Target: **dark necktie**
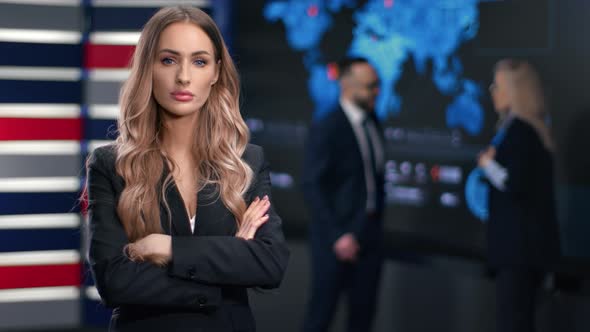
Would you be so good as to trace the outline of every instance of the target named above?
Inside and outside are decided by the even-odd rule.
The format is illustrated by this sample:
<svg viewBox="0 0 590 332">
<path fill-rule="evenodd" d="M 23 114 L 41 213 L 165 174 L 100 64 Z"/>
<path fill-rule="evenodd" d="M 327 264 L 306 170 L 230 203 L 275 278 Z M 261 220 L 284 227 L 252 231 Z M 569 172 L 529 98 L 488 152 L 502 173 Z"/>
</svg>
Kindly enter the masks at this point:
<svg viewBox="0 0 590 332">
<path fill-rule="evenodd" d="M 368 149 L 369 159 L 371 167 L 372 176 L 375 177 L 377 176 L 376 160 L 375 153 L 375 149 L 373 139 L 371 133 L 370 135 L 369 123 L 373 121 L 371 117 L 367 116 L 363 122 L 362 125 Z"/>
</svg>

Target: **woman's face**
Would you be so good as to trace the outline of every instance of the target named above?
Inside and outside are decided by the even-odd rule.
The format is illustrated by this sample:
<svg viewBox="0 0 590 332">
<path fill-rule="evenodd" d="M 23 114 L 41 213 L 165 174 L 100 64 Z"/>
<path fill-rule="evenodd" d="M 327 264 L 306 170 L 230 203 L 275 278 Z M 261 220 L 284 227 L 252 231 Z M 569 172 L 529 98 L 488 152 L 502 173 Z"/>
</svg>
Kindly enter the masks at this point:
<svg viewBox="0 0 590 332">
<path fill-rule="evenodd" d="M 175 117 L 180 117 L 196 114 L 201 108 L 209 97 L 212 87 L 218 79 L 219 66 L 215 60 L 214 48 L 210 39 L 202 29 L 194 24 L 186 22 L 177 22 L 170 25 L 163 30 L 159 39 L 155 61 L 153 65 L 153 95 L 166 114 Z"/>
<path fill-rule="evenodd" d="M 500 70 L 495 73 L 494 77 L 494 81 L 490 87 L 490 91 L 494 107 L 497 112 L 501 114 L 508 112 L 510 108 L 510 101 L 509 97 L 507 79 L 507 75 L 505 71 Z"/>
</svg>

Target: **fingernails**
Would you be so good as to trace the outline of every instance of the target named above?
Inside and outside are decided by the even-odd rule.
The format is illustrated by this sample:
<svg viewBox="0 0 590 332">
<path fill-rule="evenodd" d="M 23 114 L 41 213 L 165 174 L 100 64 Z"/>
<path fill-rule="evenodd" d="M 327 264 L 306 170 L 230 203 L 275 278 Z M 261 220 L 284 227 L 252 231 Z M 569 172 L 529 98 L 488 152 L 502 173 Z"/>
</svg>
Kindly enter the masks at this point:
<svg viewBox="0 0 590 332">
<path fill-rule="evenodd" d="M 268 199 L 268 195 L 265 195 L 263 199 L 267 201 L 268 201 L 269 197 Z"/>
<path fill-rule="evenodd" d="M 258 196 L 254 199 L 254 202 L 258 202 L 260 199 Z"/>
</svg>

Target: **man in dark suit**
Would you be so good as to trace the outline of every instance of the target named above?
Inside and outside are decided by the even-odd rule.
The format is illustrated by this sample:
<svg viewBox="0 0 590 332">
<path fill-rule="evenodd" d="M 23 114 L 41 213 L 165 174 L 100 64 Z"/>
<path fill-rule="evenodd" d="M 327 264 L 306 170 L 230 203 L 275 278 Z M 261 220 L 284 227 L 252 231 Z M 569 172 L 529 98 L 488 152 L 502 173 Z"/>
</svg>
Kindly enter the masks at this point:
<svg viewBox="0 0 590 332">
<path fill-rule="evenodd" d="M 312 219 L 310 230 L 312 273 L 311 296 L 304 325 L 304 331 L 327 331 L 331 322 L 339 296 L 345 289 L 348 294 L 348 331 L 370 331 L 375 309 L 382 262 L 382 219 L 384 203 L 383 178 L 384 158 L 383 141 L 380 128 L 374 113 L 375 100 L 379 92 L 379 79 L 375 70 L 366 59 L 354 58 L 341 61 L 339 82 L 341 91 L 339 106 L 311 126 L 306 148 L 303 185 L 305 197 Z"/>
</svg>

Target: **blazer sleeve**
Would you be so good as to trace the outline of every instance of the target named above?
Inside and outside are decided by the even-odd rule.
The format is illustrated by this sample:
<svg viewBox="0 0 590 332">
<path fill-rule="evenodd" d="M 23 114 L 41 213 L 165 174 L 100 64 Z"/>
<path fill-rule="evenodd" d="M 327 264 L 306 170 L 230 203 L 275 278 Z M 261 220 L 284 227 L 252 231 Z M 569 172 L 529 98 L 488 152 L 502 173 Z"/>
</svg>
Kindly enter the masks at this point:
<svg viewBox="0 0 590 332">
<path fill-rule="evenodd" d="M 520 124 L 508 132 L 503 143 L 507 145 L 502 156 L 498 156 L 497 163 L 504 168 L 507 174 L 504 184 L 504 191 L 517 197 L 521 196 L 534 187 L 534 169 L 539 166 L 534 164 L 538 160 L 536 152 L 543 148 L 539 138 L 533 128 L 527 125 Z"/>
<path fill-rule="evenodd" d="M 353 220 L 351 225 L 344 225 L 349 223 L 344 223 L 337 220 L 336 214 L 327 199 L 330 195 L 329 193 L 330 181 L 334 181 L 332 174 L 337 167 L 338 159 L 335 152 L 335 144 L 334 139 L 338 137 L 325 122 L 321 121 L 311 127 L 308 139 L 306 146 L 302 186 L 306 201 L 316 222 L 322 223 L 322 227 L 328 231 L 328 242 L 333 243 L 345 233 L 353 231 L 358 238 L 359 227 L 360 221 Z"/>
<path fill-rule="evenodd" d="M 134 304 L 199 308 L 214 307 L 219 305 L 221 301 L 221 291 L 218 287 L 190 282 L 168 276 L 167 269 L 158 267 L 146 262 L 139 263 L 129 260 L 123 253 L 123 248 L 128 242 L 126 234 L 116 212 L 116 206 L 117 196 L 111 180 L 115 176 L 114 167 L 106 167 L 104 159 L 115 159 L 108 155 L 109 151 L 102 151 L 97 149 L 89 159 L 87 172 L 89 209 L 89 264 L 99 293 L 105 305 L 114 307 L 125 304 Z"/>
<path fill-rule="evenodd" d="M 279 287 L 288 263 L 289 251 L 282 230 L 282 221 L 273 207 L 268 163 L 264 160 L 264 156 L 261 148 L 257 147 L 254 152 L 258 165 L 252 168 L 256 171 L 247 204 L 249 205 L 253 197 L 268 195 L 272 203 L 268 213 L 270 218 L 257 231 L 253 239 L 247 240 L 233 236 L 180 236 L 172 237 L 172 248 L 173 256 L 170 268 L 170 274 L 179 278 L 191 279 L 200 282 L 223 285 L 251 287 L 274 288 Z"/>
</svg>

